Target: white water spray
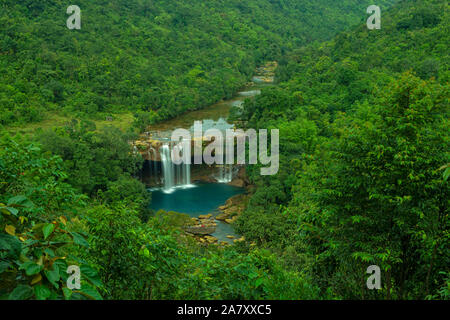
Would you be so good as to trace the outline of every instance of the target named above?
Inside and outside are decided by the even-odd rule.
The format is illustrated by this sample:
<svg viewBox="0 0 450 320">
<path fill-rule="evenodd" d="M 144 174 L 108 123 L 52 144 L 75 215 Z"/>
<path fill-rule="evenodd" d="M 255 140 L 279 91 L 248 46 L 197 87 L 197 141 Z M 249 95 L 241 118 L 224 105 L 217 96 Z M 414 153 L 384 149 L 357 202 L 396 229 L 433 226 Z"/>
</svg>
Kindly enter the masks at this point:
<svg viewBox="0 0 450 320">
<path fill-rule="evenodd" d="M 164 183 L 163 190 L 166 192 L 172 192 L 175 187 L 186 187 L 191 186 L 191 171 L 190 164 L 184 162 L 179 165 L 175 165 L 172 160 L 171 155 L 171 148 L 169 144 L 164 144 L 160 149 L 161 161 L 162 165 L 163 183 Z"/>
</svg>

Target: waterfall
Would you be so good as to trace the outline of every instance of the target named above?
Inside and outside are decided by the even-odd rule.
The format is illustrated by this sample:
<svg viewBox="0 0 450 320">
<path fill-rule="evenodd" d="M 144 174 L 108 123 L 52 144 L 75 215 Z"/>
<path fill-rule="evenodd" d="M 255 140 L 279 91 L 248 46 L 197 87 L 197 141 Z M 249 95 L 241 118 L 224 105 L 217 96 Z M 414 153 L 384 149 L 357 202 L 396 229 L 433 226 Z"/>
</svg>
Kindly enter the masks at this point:
<svg viewBox="0 0 450 320">
<path fill-rule="evenodd" d="M 183 180 L 184 185 L 190 185 L 191 183 L 190 168 L 190 164 L 183 163 L 184 175 L 184 182 Z"/>
<path fill-rule="evenodd" d="M 163 181 L 164 185 L 163 189 L 167 192 L 173 191 L 173 187 L 186 187 L 191 186 L 191 179 L 190 164 L 184 163 L 176 165 L 172 162 L 171 153 L 171 148 L 169 144 L 164 144 L 160 149 L 162 167 Z"/>
<path fill-rule="evenodd" d="M 174 187 L 175 183 L 175 178 L 174 165 L 171 159 L 171 155 L 170 148 L 168 144 L 164 144 L 160 149 L 161 158 L 163 173 L 164 185 L 164 189 L 165 191 L 169 191 Z"/>
<path fill-rule="evenodd" d="M 225 169 L 225 179 L 227 182 L 231 182 L 233 179 L 233 165 L 227 165 Z"/>
<path fill-rule="evenodd" d="M 176 165 L 177 177 L 177 185 L 183 184 L 182 183 L 182 182 L 183 176 L 182 178 L 181 173 L 182 165 Z"/>
<path fill-rule="evenodd" d="M 220 167 L 219 165 L 219 170 L 217 178 L 216 178 L 219 183 L 228 183 L 232 181 L 233 177 L 233 165 L 221 165 Z"/>
<path fill-rule="evenodd" d="M 181 164 L 182 168 L 182 174 L 183 176 L 181 180 L 183 184 L 183 185 L 187 186 L 191 185 L 191 177 L 190 172 L 191 174 L 190 168 L 191 170 L 190 165 L 189 163 L 185 163 L 184 158 L 186 150 L 184 149 L 184 145 L 182 149 L 183 157 L 183 163 Z M 190 149 L 190 144 L 189 147 Z"/>
</svg>

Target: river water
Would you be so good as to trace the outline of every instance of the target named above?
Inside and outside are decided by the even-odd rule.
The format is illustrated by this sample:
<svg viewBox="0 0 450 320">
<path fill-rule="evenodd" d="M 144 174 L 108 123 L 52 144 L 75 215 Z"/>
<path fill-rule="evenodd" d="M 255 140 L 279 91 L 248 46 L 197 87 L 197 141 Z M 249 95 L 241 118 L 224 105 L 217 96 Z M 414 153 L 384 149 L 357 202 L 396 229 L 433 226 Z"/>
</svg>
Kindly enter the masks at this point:
<svg viewBox="0 0 450 320">
<path fill-rule="evenodd" d="M 181 188 L 169 194 L 157 189 L 152 192 L 152 199 L 151 208 L 156 211 L 161 209 L 167 211 L 171 211 L 188 214 L 189 216 L 194 217 L 211 213 L 214 217 L 220 213 L 218 207 L 225 204 L 226 200 L 238 194 L 244 193 L 246 189 L 219 183 L 201 183 L 189 188 Z M 212 235 L 219 239 L 219 241 L 223 241 L 232 242 L 225 236 L 230 235 L 236 238 L 239 237 L 234 231 L 232 226 L 224 222 L 216 220 L 217 226 L 216 231 Z"/>
</svg>

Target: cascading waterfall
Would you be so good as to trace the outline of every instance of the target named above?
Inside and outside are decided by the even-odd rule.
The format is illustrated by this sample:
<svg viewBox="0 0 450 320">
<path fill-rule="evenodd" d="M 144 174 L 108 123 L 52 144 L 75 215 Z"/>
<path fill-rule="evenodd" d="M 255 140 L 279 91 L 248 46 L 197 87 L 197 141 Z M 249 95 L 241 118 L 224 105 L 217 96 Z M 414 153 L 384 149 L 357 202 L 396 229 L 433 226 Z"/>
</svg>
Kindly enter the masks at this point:
<svg viewBox="0 0 450 320">
<path fill-rule="evenodd" d="M 190 165 L 191 164 L 183 163 L 183 164 L 183 175 L 184 179 L 183 181 L 184 185 L 191 185 Z"/>
<path fill-rule="evenodd" d="M 176 165 L 176 171 L 177 181 L 177 185 L 178 185 L 182 184 L 182 179 L 181 172 L 182 166 L 180 165 Z"/>
<path fill-rule="evenodd" d="M 175 183 L 174 167 L 173 163 L 171 159 L 171 155 L 170 148 L 168 144 L 164 144 L 160 149 L 161 159 L 163 172 L 164 186 L 164 190 L 168 191 L 172 189 L 174 187 Z"/>
<path fill-rule="evenodd" d="M 169 144 L 164 144 L 160 149 L 164 188 L 163 186 L 164 191 L 168 192 L 173 191 L 173 188 L 175 187 L 182 186 L 180 187 L 190 186 L 191 184 L 190 164 L 183 163 L 179 165 L 175 165 L 172 161 L 171 156 L 171 148 Z M 184 152 L 183 148 L 181 152 Z"/>
<path fill-rule="evenodd" d="M 219 170 L 217 178 L 217 181 L 220 183 L 228 183 L 232 181 L 233 177 L 233 165 L 224 165 L 226 164 L 219 166 Z"/>
<path fill-rule="evenodd" d="M 190 169 L 190 164 L 186 163 L 183 162 L 179 167 L 180 167 L 179 176 L 180 185 L 181 184 L 184 186 L 190 186 L 191 184 Z M 186 151 L 183 145 L 181 150 L 183 154 L 183 158 L 184 160 L 185 151 Z"/>
</svg>

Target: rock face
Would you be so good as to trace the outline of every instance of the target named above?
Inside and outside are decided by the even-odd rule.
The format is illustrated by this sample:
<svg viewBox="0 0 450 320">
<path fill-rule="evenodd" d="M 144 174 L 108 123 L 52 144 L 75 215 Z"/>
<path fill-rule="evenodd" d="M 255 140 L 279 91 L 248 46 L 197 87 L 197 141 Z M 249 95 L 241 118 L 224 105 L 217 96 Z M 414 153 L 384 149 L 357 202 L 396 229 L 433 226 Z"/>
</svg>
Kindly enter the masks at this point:
<svg viewBox="0 0 450 320">
<path fill-rule="evenodd" d="M 245 187 L 245 182 L 241 179 L 237 178 L 239 179 L 235 179 L 229 183 L 229 185 L 239 187 Z"/>
<path fill-rule="evenodd" d="M 192 234 L 197 235 L 209 235 L 215 232 L 217 225 L 212 217 L 212 213 L 207 215 L 201 215 L 197 218 L 191 218 L 192 224 L 192 225 L 185 226 L 185 231 Z"/>
<path fill-rule="evenodd" d="M 214 174 L 215 174 L 217 170 L 214 166 L 208 166 L 207 164 L 203 164 L 201 165 L 195 165 L 191 166 L 191 181 L 194 183 L 200 182 L 215 183 L 216 179 L 214 178 Z"/>
<path fill-rule="evenodd" d="M 195 182 L 200 182 L 215 183 L 216 181 L 214 177 L 210 174 L 203 174 L 199 175 L 194 175 L 192 176 L 192 180 Z"/>
<path fill-rule="evenodd" d="M 195 240 L 201 244 L 206 245 L 224 245 L 215 237 L 210 235 L 196 234 L 190 234 Z"/>
<path fill-rule="evenodd" d="M 185 227 L 185 231 L 192 234 L 197 235 L 209 235 L 215 232 L 216 228 L 215 226 L 196 225 L 194 226 L 189 226 Z"/>
<path fill-rule="evenodd" d="M 217 243 L 218 241 L 218 239 L 212 236 L 208 236 L 208 235 L 204 237 L 206 241 L 210 244 Z"/>
<path fill-rule="evenodd" d="M 235 222 L 237 220 L 238 216 L 233 216 L 233 217 L 229 219 L 225 219 L 225 222 L 229 224 L 231 224 Z"/>
<path fill-rule="evenodd" d="M 229 183 L 228 184 L 233 186 L 240 187 L 247 187 L 250 183 L 246 174 L 246 169 L 244 166 L 240 168 L 237 174 L 233 180 Z"/>
<path fill-rule="evenodd" d="M 224 213 L 222 213 L 216 216 L 216 220 L 223 221 L 225 221 L 225 219 L 228 219 L 228 214 Z"/>
<path fill-rule="evenodd" d="M 219 207 L 219 209 L 223 212 L 216 216 L 216 220 L 223 221 L 227 223 L 234 223 L 242 212 L 244 210 L 245 204 L 246 195 L 242 194 L 241 194 L 228 199 L 225 205 Z"/>
<path fill-rule="evenodd" d="M 245 241 L 245 237 L 240 237 L 242 238 L 236 239 L 232 242 L 236 243 Z"/>
</svg>

